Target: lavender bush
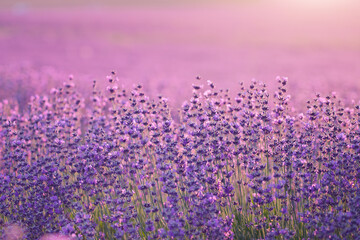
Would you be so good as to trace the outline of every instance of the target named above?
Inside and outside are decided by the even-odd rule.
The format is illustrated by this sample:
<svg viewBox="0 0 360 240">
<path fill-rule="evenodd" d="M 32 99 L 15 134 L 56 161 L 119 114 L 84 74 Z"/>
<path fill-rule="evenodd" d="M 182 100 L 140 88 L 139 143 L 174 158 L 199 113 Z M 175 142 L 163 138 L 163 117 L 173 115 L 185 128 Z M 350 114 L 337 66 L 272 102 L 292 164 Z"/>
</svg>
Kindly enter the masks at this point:
<svg viewBox="0 0 360 240">
<path fill-rule="evenodd" d="M 77 92 L 71 79 L 61 88 L 53 89 L 49 95 L 33 96 L 27 108 L 20 112 L 13 102 L 3 101 L 0 106 L 0 228 L 5 239 L 9 226 L 18 226 L 24 239 L 37 239 L 54 233 L 72 239 L 359 239 L 360 230 L 360 105 L 345 107 L 335 95 L 319 96 L 307 103 L 307 112 L 299 113 L 289 107 L 290 96 L 286 93 L 287 78 L 278 78 L 279 89 L 271 97 L 264 84 L 255 81 L 248 87 L 241 85 L 235 98 L 226 90 L 217 90 L 212 82 L 208 81 L 206 87 L 199 84 L 193 85 L 193 97 L 182 105 L 178 116 L 174 116 L 165 97 L 152 100 L 145 95 L 140 84 L 130 91 L 119 88 L 116 74 L 107 77 L 109 85 L 104 94 L 94 83 L 91 99 L 85 99 Z"/>
</svg>

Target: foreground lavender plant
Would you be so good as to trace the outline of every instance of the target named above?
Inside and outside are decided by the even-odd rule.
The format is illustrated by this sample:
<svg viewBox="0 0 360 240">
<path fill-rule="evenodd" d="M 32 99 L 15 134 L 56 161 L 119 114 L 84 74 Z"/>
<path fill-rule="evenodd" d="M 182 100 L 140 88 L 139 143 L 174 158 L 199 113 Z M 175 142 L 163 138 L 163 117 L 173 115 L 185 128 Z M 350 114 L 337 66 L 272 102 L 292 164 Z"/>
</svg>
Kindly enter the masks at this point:
<svg viewBox="0 0 360 240">
<path fill-rule="evenodd" d="M 52 90 L 51 95 L 33 96 L 26 111 L 19 112 L 11 102 L 3 101 L 0 106 L 0 165 L 0 220 L 2 236 L 9 236 L 12 226 L 21 226 L 19 232 L 24 239 L 46 239 L 56 236 L 73 239 L 303 239 L 311 238 L 357 239 L 360 231 L 359 205 L 360 195 L 359 181 L 360 171 L 360 105 L 344 107 L 334 94 L 324 98 L 319 95 L 307 104 L 307 113 L 298 113 L 289 108 L 290 96 L 286 95 L 287 78 L 278 78 L 279 88 L 272 98 L 263 83 L 253 81 L 247 89 L 241 84 L 235 98 L 226 90 L 217 90 L 209 80 L 207 86 L 193 85 L 193 97 L 182 105 L 179 116 L 173 119 L 167 99 L 161 97 L 152 101 L 145 95 L 140 84 L 130 91 L 120 88 L 116 74 L 107 77 L 109 85 L 105 93 L 99 91 L 95 81 L 90 101 L 83 98 L 76 91 L 71 77 L 62 88 Z"/>
</svg>

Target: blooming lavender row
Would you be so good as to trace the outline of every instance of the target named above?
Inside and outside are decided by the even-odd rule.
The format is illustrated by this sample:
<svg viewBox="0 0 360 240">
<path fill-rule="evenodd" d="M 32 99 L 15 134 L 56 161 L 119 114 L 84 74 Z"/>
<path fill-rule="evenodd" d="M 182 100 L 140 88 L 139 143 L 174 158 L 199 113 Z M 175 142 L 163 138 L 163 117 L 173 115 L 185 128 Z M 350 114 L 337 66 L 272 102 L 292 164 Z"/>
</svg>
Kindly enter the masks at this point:
<svg viewBox="0 0 360 240">
<path fill-rule="evenodd" d="M 109 84 L 106 94 L 99 91 L 95 81 L 91 99 L 85 99 L 77 92 L 71 79 L 61 88 L 52 90 L 50 95 L 33 96 L 26 110 L 21 112 L 4 100 L 0 106 L 0 228 L 4 237 L 11 225 L 21 226 L 23 239 L 38 239 L 48 233 L 56 233 L 71 239 L 326 239 L 360 239 L 360 105 L 344 107 L 334 94 L 323 98 L 319 95 L 307 103 L 307 113 L 298 113 L 289 107 L 290 98 L 286 92 L 287 78 L 278 78 L 278 91 L 271 97 L 264 84 L 255 81 L 247 88 L 241 85 L 235 98 L 226 90 L 217 90 L 212 82 L 208 81 L 207 86 L 193 85 L 193 97 L 183 105 L 175 121 L 167 100 L 162 97 L 152 101 L 145 95 L 140 84 L 130 91 L 119 88 L 116 74 L 107 77 Z"/>
</svg>

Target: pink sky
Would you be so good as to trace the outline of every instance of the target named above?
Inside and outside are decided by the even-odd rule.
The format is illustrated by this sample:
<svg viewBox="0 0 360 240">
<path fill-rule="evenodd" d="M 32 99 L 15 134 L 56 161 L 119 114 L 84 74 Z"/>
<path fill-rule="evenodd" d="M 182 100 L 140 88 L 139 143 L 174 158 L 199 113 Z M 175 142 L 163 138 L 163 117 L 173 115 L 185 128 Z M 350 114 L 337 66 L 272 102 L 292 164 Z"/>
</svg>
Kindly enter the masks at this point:
<svg viewBox="0 0 360 240">
<path fill-rule="evenodd" d="M 197 75 L 215 82 L 219 87 L 235 88 L 238 81 L 248 82 L 253 78 L 266 82 L 272 87 L 277 75 L 288 76 L 290 80 L 290 89 L 294 99 L 313 95 L 314 91 L 329 92 L 335 90 L 342 95 L 357 99 L 360 88 L 360 19 L 357 14 L 360 10 L 360 4 L 355 1 L 347 0 L 342 1 L 330 0 L 326 2 L 322 0 L 306 1 L 288 0 L 290 1 L 248 1 L 240 4 L 230 3 L 157 5 L 155 6 L 145 5 L 106 7 L 93 7 L 40 8 L 29 5 L 18 5 L 0 11 L 0 66 L 29 64 L 36 69 L 51 67 L 64 74 L 74 74 L 76 78 L 91 82 L 94 78 L 101 80 L 112 70 L 116 70 L 123 82 L 127 85 L 140 82 L 152 93 L 162 92 L 177 101 L 190 94 L 191 84 Z"/>
</svg>

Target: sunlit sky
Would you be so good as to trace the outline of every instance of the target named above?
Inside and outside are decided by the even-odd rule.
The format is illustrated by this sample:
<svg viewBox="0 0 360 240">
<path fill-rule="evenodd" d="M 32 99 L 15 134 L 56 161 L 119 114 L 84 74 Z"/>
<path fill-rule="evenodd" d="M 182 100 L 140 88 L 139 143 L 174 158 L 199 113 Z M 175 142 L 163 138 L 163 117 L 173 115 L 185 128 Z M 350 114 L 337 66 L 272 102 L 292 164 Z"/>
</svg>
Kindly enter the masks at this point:
<svg viewBox="0 0 360 240">
<path fill-rule="evenodd" d="M 204 5 L 213 4 L 248 4 L 261 2 L 262 3 L 266 2 L 270 3 L 274 3 L 289 4 L 299 6 L 325 8 L 350 4 L 353 4 L 357 0 L 180 0 L 135 0 L 73 0 L 69 1 L 53 0 L 50 1 L 46 0 L 2 0 L 0 2 L 0 6 L 9 7 L 23 5 L 35 7 L 44 6 L 58 6 L 56 7 L 65 6 L 104 6 L 109 5 L 113 6 L 115 5 L 119 6 L 132 5 L 155 6 L 168 5 L 191 5 L 200 4 Z"/>
<path fill-rule="evenodd" d="M 122 78 L 128 82 L 149 82 L 148 86 L 155 91 L 170 91 L 192 83 L 194 76 L 201 75 L 218 83 L 223 87 L 230 87 L 234 82 L 255 79 L 271 83 L 277 75 L 288 76 L 291 82 L 290 87 L 294 91 L 313 92 L 323 88 L 327 91 L 342 85 L 356 96 L 360 90 L 360 0 L 354 0 L 188 0 L 177 1 L 159 0 L 141 0 L 137 1 L 113 0 L 98 1 L 84 0 L 65 1 L 61 0 L 30 0 L 24 1 L 0 0 L 0 65 L 10 64 L 14 65 L 25 62 L 38 68 L 49 65 L 60 72 L 73 74 L 78 77 L 85 75 L 84 79 L 103 78 L 113 69 L 118 70 Z"/>
</svg>

